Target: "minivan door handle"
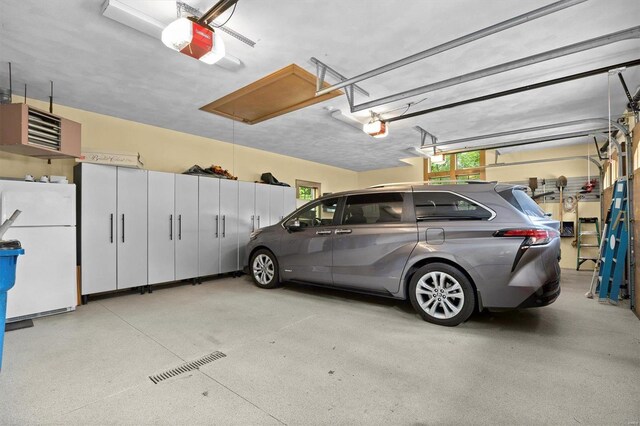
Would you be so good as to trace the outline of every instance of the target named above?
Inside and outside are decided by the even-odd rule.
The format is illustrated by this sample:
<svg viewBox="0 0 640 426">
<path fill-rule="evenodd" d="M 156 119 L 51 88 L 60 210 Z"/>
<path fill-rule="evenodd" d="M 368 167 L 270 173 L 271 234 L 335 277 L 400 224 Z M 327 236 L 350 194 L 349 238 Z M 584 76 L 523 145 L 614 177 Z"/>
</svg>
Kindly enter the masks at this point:
<svg viewBox="0 0 640 426">
<path fill-rule="evenodd" d="M 350 229 L 337 229 L 336 231 L 335 229 L 335 234 L 348 234 L 352 233 L 352 230 Z"/>
<path fill-rule="evenodd" d="M 331 234 L 331 230 L 322 230 L 320 231 L 316 231 L 316 235 L 329 235 Z"/>
</svg>

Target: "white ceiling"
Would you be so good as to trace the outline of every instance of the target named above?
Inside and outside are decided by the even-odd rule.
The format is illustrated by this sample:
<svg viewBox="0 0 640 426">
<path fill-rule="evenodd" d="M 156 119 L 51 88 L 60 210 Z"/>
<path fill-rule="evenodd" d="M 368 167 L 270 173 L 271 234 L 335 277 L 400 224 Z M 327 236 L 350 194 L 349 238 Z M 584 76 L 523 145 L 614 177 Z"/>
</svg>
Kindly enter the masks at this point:
<svg viewBox="0 0 640 426">
<path fill-rule="evenodd" d="M 26 81 L 30 97 L 47 100 L 50 79 L 54 81 L 56 103 L 358 171 L 403 165 L 399 160 L 410 156 L 407 148 L 420 145 L 420 135 L 412 127 L 418 125 L 444 140 L 586 118 L 608 116 L 608 76 L 602 75 L 392 123 L 389 137 L 377 140 L 331 117 L 330 110 L 338 109 L 349 115 L 347 99 L 343 96 L 251 126 L 199 111 L 200 107 L 293 62 L 315 73 L 310 57 L 314 56 L 349 77 L 551 3 L 550 1 L 476 0 L 325 0 L 240 0 L 228 26 L 258 43 L 252 48 L 230 37 L 224 37 L 228 52 L 242 61 L 243 68 L 233 71 L 205 64 L 166 48 L 160 41 L 101 15 L 102 0 L 1 0 L 0 13 L 0 87 L 8 86 L 7 61 L 13 64 L 14 89 L 18 94 Z M 360 83 L 372 97 L 355 96 L 358 103 L 639 25 L 640 0 L 590 0 L 578 5 Z M 640 40 L 633 39 L 430 93 L 409 112 L 612 64 L 640 58 Z M 175 18 L 175 1 L 125 1 L 166 24 Z M 611 79 L 611 116 L 620 116 L 627 102 L 616 76 Z M 422 100 L 425 95 L 376 108 L 380 112 L 401 108 L 385 117 L 403 112 L 406 102 Z M 623 73 L 632 92 L 640 85 L 640 71 L 637 67 Z M 186 1 L 204 11 L 214 4 L 215 0 Z M 354 115 L 364 123 L 369 114 L 365 111 Z"/>
</svg>

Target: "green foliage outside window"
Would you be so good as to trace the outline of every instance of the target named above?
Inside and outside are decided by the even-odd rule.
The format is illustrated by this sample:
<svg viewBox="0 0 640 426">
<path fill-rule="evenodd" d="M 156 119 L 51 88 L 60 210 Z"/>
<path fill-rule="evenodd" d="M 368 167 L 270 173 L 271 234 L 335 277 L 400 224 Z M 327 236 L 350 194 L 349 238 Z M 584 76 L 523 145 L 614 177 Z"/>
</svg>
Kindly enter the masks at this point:
<svg viewBox="0 0 640 426">
<path fill-rule="evenodd" d="M 480 151 L 474 151 L 470 152 L 461 153 L 456 155 L 456 169 L 476 168 L 481 166 L 480 161 Z"/>
<path fill-rule="evenodd" d="M 431 171 L 432 173 L 439 172 L 443 172 L 450 171 L 451 169 L 451 156 L 446 154 L 445 158 L 445 162 L 440 164 L 431 164 Z"/>
<path fill-rule="evenodd" d="M 299 190 L 298 198 L 304 200 L 313 200 L 314 198 L 314 192 L 313 188 L 309 187 L 301 186 L 300 185 Z"/>
</svg>

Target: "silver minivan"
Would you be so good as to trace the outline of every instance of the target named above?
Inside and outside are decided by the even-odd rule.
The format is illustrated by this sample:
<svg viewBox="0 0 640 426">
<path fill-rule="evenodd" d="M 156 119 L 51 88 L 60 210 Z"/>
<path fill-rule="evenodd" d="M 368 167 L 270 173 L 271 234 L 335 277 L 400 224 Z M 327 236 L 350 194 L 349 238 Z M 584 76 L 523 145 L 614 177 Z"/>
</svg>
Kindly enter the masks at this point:
<svg viewBox="0 0 640 426">
<path fill-rule="evenodd" d="M 457 184 L 393 184 L 327 195 L 303 206 L 275 225 L 256 230 L 250 237 L 245 263 L 256 285 L 262 288 L 275 288 L 283 282 L 297 282 L 409 300 L 423 319 L 439 325 L 454 326 L 468 319 L 474 311 L 507 309 L 544 306 L 554 302 L 560 293 L 560 253 L 559 222 L 550 219 L 520 186 L 475 181 Z"/>
</svg>

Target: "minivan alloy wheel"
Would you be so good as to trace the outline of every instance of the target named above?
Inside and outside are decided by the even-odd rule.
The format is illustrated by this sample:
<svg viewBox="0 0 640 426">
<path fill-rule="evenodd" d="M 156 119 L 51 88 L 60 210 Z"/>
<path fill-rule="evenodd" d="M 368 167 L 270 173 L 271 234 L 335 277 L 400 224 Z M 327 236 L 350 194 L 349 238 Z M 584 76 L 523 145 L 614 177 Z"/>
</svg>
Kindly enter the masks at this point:
<svg viewBox="0 0 640 426">
<path fill-rule="evenodd" d="M 418 302 L 425 311 L 434 318 L 443 319 L 448 319 L 453 317 L 460 313 L 464 305 L 464 294 L 461 286 L 455 278 L 445 272 L 435 271 L 422 276 L 418 281 L 416 288 L 416 297 Z"/>
<path fill-rule="evenodd" d="M 260 254 L 254 258 L 253 265 L 253 274 L 258 283 L 264 285 L 268 284 L 272 281 L 275 274 L 275 270 L 274 265 L 270 257 L 265 254 Z"/>
<path fill-rule="evenodd" d="M 277 259 L 271 251 L 267 249 L 260 249 L 253 254 L 250 261 L 251 275 L 255 285 L 261 288 L 270 289 L 277 288 L 280 284 Z"/>
<path fill-rule="evenodd" d="M 411 303 L 420 316 L 426 321 L 445 326 L 455 326 L 467 320 L 474 311 L 476 303 L 473 285 L 463 271 L 454 265 L 437 262 L 433 262 L 423 266 L 414 273 L 409 284 L 409 296 Z"/>
</svg>

